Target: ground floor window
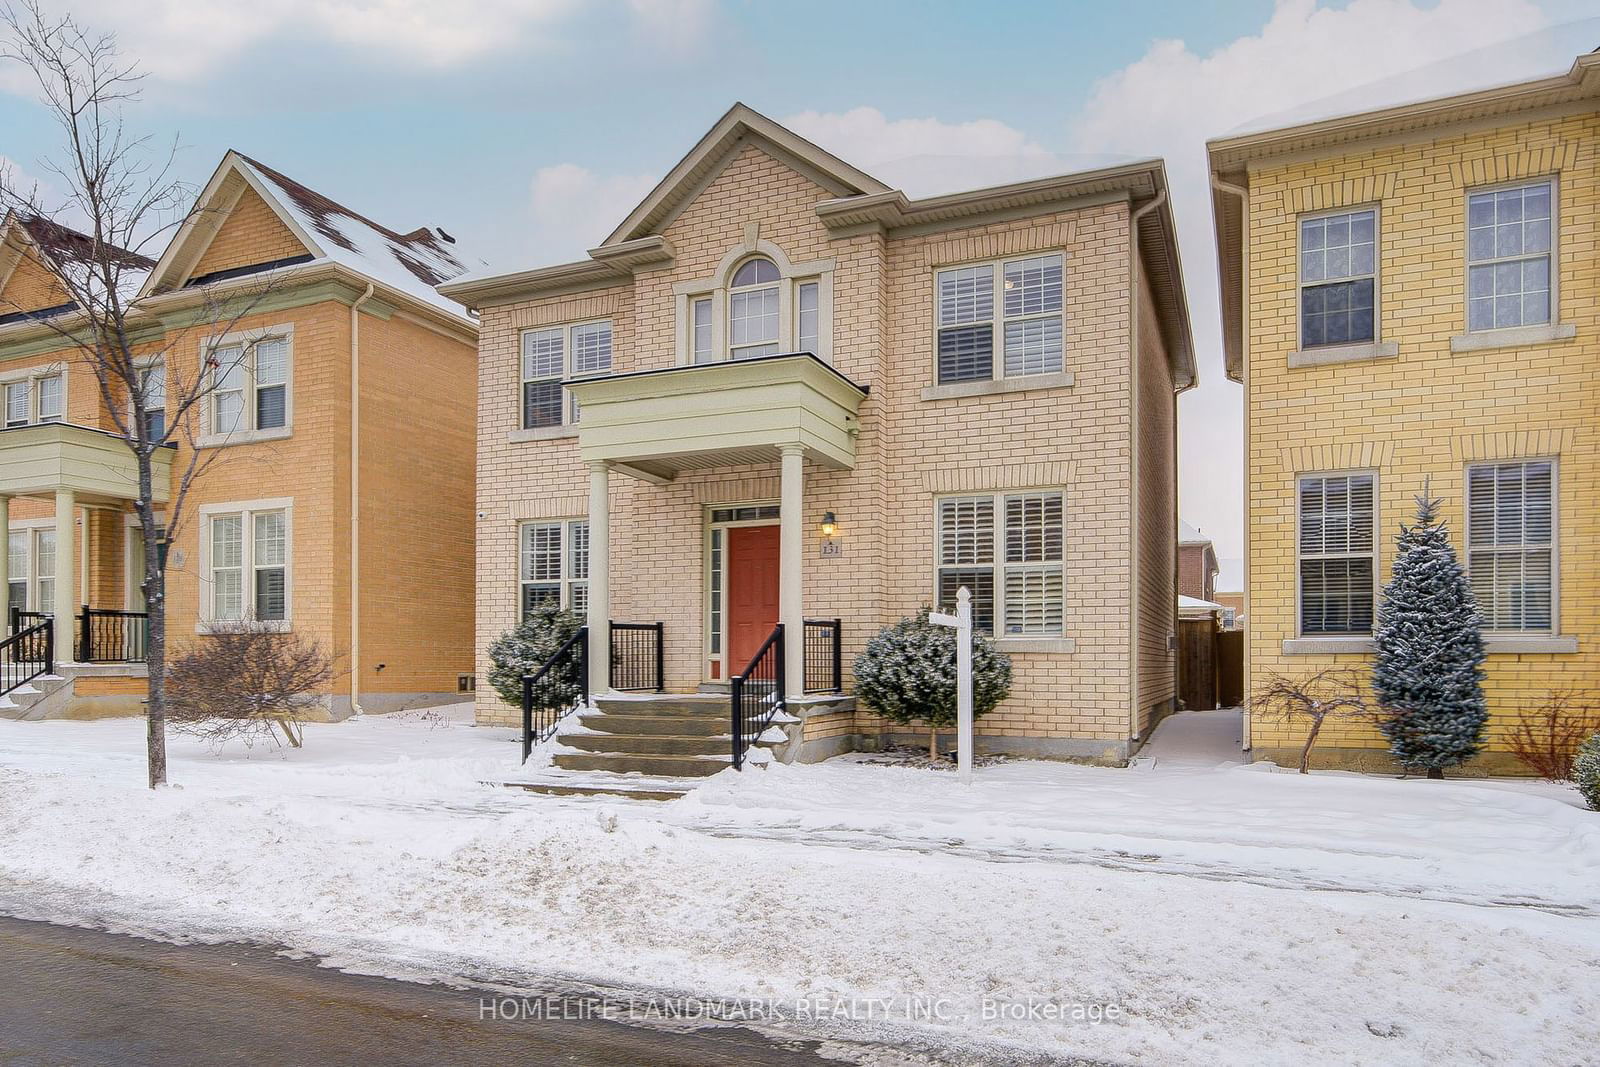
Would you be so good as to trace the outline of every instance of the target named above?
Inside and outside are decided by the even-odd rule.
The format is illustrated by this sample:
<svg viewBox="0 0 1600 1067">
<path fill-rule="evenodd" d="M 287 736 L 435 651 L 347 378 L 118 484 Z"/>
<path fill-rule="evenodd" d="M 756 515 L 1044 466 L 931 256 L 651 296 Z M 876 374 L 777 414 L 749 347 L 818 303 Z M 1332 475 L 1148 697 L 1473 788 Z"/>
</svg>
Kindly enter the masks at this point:
<svg viewBox="0 0 1600 1067">
<path fill-rule="evenodd" d="M 1551 632 L 1554 621 L 1554 562 L 1556 521 L 1555 464 L 1549 460 L 1480 464 L 1467 470 L 1467 568 L 1486 630 L 1498 632 Z"/>
<path fill-rule="evenodd" d="M 56 555 L 56 535 L 53 527 L 32 529 L 13 529 L 9 531 L 8 550 L 8 593 L 10 606 L 18 610 L 52 613 L 55 609 L 54 598 Z"/>
<path fill-rule="evenodd" d="M 943 497 L 937 501 L 937 565 L 935 596 L 940 607 L 954 607 L 958 589 L 964 585 L 971 591 L 974 628 L 983 633 L 1008 637 L 1058 637 L 1064 634 L 1064 494 L 1058 490 Z"/>
<path fill-rule="evenodd" d="M 202 547 L 206 554 L 202 570 L 206 588 L 202 601 L 207 621 L 285 623 L 290 619 L 290 566 L 291 510 L 286 504 L 242 506 L 232 511 L 227 504 L 203 509 Z"/>
<path fill-rule="evenodd" d="M 535 611 L 549 607 L 560 607 L 581 615 L 587 612 L 589 544 L 589 525 L 586 518 L 523 523 L 520 533 L 520 617 L 525 619 Z"/>
</svg>

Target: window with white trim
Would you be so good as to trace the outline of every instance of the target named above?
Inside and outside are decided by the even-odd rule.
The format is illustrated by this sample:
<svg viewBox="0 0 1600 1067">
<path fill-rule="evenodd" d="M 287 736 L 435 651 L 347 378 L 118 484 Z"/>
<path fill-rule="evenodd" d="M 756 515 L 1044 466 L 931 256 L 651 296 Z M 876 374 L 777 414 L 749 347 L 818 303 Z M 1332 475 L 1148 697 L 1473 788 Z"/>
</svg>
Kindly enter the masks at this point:
<svg viewBox="0 0 1600 1067">
<path fill-rule="evenodd" d="M 521 617 L 525 619 L 534 612 L 543 608 L 559 607 L 581 615 L 587 612 L 589 545 L 589 525 L 586 519 L 528 522 L 521 525 L 519 570 Z"/>
<path fill-rule="evenodd" d="M 1372 632 L 1375 601 L 1375 476 L 1369 473 L 1302 476 L 1298 482 L 1299 533 L 1298 538 L 1299 633 L 1305 636 L 1340 636 L 1367 635 Z"/>
<path fill-rule="evenodd" d="M 10 607 L 17 610 L 33 610 L 28 599 L 31 577 L 29 545 L 30 533 L 25 530 L 12 529 L 8 534 L 8 590 Z"/>
<path fill-rule="evenodd" d="M 10 529 L 7 543 L 9 604 L 15 610 L 54 613 L 54 582 L 56 555 L 55 530 L 51 527 Z"/>
<path fill-rule="evenodd" d="M 1376 338 L 1377 261 L 1376 214 L 1374 208 L 1302 218 L 1299 224 L 1300 248 L 1300 320 L 1301 348 L 1374 342 Z"/>
<path fill-rule="evenodd" d="M 166 426 L 165 412 L 166 404 L 166 372 L 164 360 L 156 360 L 140 368 L 139 373 L 144 395 L 147 440 L 160 441 L 165 436 Z"/>
<path fill-rule="evenodd" d="M 959 588 L 965 586 L 971 591 L 974 626 L 979 632 L 995 635 L 997 620 L 1001 637 L 1061 637 L 1064 631 L 1064 494 L 1060 491 L 1038 491 L 990 495 L 975 495 L 940 498 L 937 502 L 938 557 L 935 598 L 939 606 L 953 609 Z"/>
<path fill-rule="evenodd" d="M 1468 330 L 1480 331 L 1550 323 L 1552 315 L 1552 245 L 1554 218 L 1553 183 L 1547 180 L 1515 187 L 1469 193 L 1467 199 L 1467 240 Z"/>
<path fill-rule="evenodd" d="M 714 362 L 713 343 L 713 326 L 712 322 L 713 302 L 709 296 L 692 300 L 692 361 L 697 364 Z"/>
<path fill-rule="evenodd" d="M 288 424 L 288 383 L 290 348 L 289 337 L 279 336 L 217 346 L 211 350 L 212 389 L 210 409 L 210 431 L 219 435 L 286 428 Z"/>
<path fill-rule="evenodd" d="M 1055 253 L 939 270 L 936 276 L 937 380 L 941 384 L 1060 373 L 1064 365 L 1064 255 Z M 998 333 L 1001 357 L 997 365 L 995 354 Z"/>
<path fill-rule="evenodd" d="M 575 424 L 580 416 L 577 402 L 566 390 L 564 383 L 568 378 L 592 377 L 609 373 L 612 367 L 613 351 L 613 331 L 610 319 L 529 330 L 522 332 L 522 428 L 529 429 Z"/>
<path fill-rule="evenodd" d="M 735 272 L 728 292 L 730 357 L 736 360 L 779 354 L 780 274 L 775 264 L 763 255 L 747 259 Z"/>
<path fill-rule="evenodd" d="M 797 289 L 797 338 L 799 351 L 817 354 L 819 338 L 819 282 L 807 282 L 799 285 Z"/>
<path fill-rule="evenodd" d="M 289 618 L 289 516 L 286 508 L 209 514 L 206 520 L 207 554 L 208 622 L 286 622 Z"/>
<path fill-rule="evenodd" d="M 1486 631 L 1550 633 L 1553 629 L 1556 510 L 1555 464 L 1549 460 L 1477 464 L 1467 469 L 1467 569 Z"/>
<path fill-rule="evenodd" d="M 7 381 L 4 392 L 5 424 L 6 428 L 62 421 L 64 413 L 64 379 L 61 372 Z"/>
</svg>

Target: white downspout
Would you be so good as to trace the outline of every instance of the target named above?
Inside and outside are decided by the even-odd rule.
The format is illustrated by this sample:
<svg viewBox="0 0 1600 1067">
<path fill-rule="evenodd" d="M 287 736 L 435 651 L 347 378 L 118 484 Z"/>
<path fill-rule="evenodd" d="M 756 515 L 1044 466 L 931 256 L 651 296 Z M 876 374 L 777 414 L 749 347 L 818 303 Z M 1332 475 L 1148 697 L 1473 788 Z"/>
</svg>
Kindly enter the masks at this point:
<svg viewBox="0 0 1600 1067">
<path fill-rule="evenodd" d="M 1241 215 L 1240 383 L 1244 393 L 1242 425 L 1243 439 L 1243 461 L 1246 467 L 1243 491 L 1245 496 L 1242 530 L 1244 612 L 1248 621 L 1251 613 L 1250 554 L 1249 476 L 1250 444 L 1249 342 L 1250 259 L 1248 188 L 1225 181 L 1212 172 L 1209 183 L 1216 190 L 1237 197 L 1240 203 Z M 1252 726 L 1249 708 L 1250 656 L 1250 630 L 1246 629 L 1242 651 L 1242 669 L 1244 686 L 1242 718 L 1242 749 L 1248 753 L 1252 748 Z"/>
<path fill-rule="evenodd" d="M 1130 214 L 1130 309 L 1131 313 L 1130 434 L 1130 600 L 1129 663 L 1130 673 L 1129 740 L 1130 748 L 1141 739 L 1138 720 L 1140 708 L 1138 667 L 1139 663 L 1140 555 L 1139 528 L 1140 478 L 1139 395 L 1140 373 L 1139 325 L 1142 290 L 1138 226 L 1142 217 L 1164 205 L 1168 192 L 1163 188 L 1153 199 Z"/>
<path fill-rule="evenodd" d="M 349 600 L 350 622 L 350 699 L 352 716 L 363 714 L 359 700 L 360 668 L 360 417 L 361 385 L 359 365 L 359 314 L 361 307 L 374 295 L 375 285 L 369 282 L 364 293 L 350 307 L 350 353 L 351 375 L 350 409 L 351 429 L 350 506 L 350 587 Z"/>
</svg>

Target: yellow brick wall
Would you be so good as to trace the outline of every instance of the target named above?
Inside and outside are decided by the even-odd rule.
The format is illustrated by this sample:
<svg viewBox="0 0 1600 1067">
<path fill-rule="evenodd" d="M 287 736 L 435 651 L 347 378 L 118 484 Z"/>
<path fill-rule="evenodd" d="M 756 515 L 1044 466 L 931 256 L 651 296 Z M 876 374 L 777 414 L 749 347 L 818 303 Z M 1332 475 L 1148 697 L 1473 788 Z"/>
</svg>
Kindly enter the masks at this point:
<svg viewBox="0 0 1600 1067">
<path fill-rule="evenodd" d="M 1176 399 L 1170 367 L 1148 281 L 1142 277 L 1139 292 L 1138 375 L 1139 432 L 1137 444 L 1139 470 L 1138 579 L 1137 694 L 1138 731 L 1144 738 L 1162 716 L 1174 709 L 1177 695 L 1177 665 L 1175 645 L 1168 639 L 1176 633 Z"/>
<path fill-rule="evenodd" d="M 517 621 L 517 532 L 519 520 L 583 516 L 587 510 L 587 473 L 579 461 L 575 437 L 517 443 L 520 331 L 531 327 L 606 317 L 613 319 L 615 371 L 673 366 L 677 325 L 673 284 L 708 277 L 753 224 L 792 261 L 833 260 L 833 364 L 870 391 L 862 410 L 856 469 L 837 473 L 806 464 L 803 597 L 807 616 L 843 618 L 847 665 L 879 626 L 927 605 L 934 593 L 934 500 L 936 493 L 1064 485 L 1067 495 L 1067 616 L 1075 653 L 1014 653 L 1014 697 L 979 725 L 979 733 L 999 737 L 1068 738 L 1116 744 L 1128 737 L 1132 699 L 1130 478 L 1132 469 L 1128 210 L 1122 203 L 889 241 L 877 233 L 835 238 L 816 219 L 815 204 L 831 194 L 749 145 L 663 231 L 676 250 L 675 264 L 609 289 L 484 308 L 480 338 L 478 478 L 478 669 L 487 673 L 486 645 Z M 1057 249 L 1067 254 L 1066 365 L 1077 377 L 1072 389 L 930 401 L 919 396 L 933 378 L 933 276 L 939 266 Z M 780 482 L 775 464 L 690 473 L 663 487 L 612 475 L 612 617 L 666 623 L 668 688 L 691 689 L 704 678 L 704 513 L 713 504 L 777 500 Z M 1171 385 L 1152 417 L 1152 470 L 1170 472 Z M 825 509 L 837 513 L 844 556 L 822 559 L 815 524 Z M 479 721 L 512 724 L 517 714 L 480 682 Z M 879 721 L 862 712 L 854 728 L 875 731 Z M 1159 702 L 1159 684 L 1144 695 Z"/>
<path fill-rule="evenodd" d="M 1600 649 L 1592 623 L 1600 606 L 1595 499 L 1600 477 L 1594 414 L 1600 398 L 1600 202 L 1596 150 L 1600 122 L 1593 113 L 1524 122 L 1421 142 L 1356 149 L 1338 157 L 1255 168 L 1250 176 L 1248 330 L 1248 676 L 1255 691 L 1272 673 L 1305 674 L 1333 664 L 1367 667 L 1366 655 L 1285 655 L 1282 642 L 1296 636 L 1295 485 L 1298 474 L 1361 468 L 1378 471 L 1378 572 L 1380 587 L 1393 561 L 1395 536 L 1427 479 L 1440 499 L 1458 552 L 1464 547 L 1464 467 L 1476 460 L 1556 457 L 1559 471 L 1559 634 L 1577 636 L 1577 654 L 1491 654 L 1487 667 L 1491 751 L 1504 751 L 1506 730 L 1517 713 L 1554 687 L 1593 689 L 1600 681 Z M 1549 176 L 1557 178 L 1559 321 L 1576 327 L 1576 338 L 1553 343 L 1452 353 L 1449 339 L 1465 332 L 1465 195 L 1478 185 Z M 1302 369 L 1286 365 L 1296 342 L 1297 215 L 1305 211 L 1376 202 L 1379 213 L 1380 339 L 1399 345 L 1395 359 Z M 1382 762 L 1383 738 L 1368 727 L 1342 726 L 1323 731 L 1328 760 Z M 1297 745 L 1301 731 L 1256 719 L 1250 733 L 1258 755 Z M 1505 769 L 1504 756 L 1493 756 L 1482 766 Z"/>
<path fill-rule="evenodd" d="M 30 251 L 20 259 L 0 290 L 0 316 L 18 312 L 34 311 L 67 303 L 72 299 L 52 272 L 40 263 Z"/>
<path fill-rule="evenodd" d="M 308 250 L 283 223 L 274 211 L 254 190 L 247 187 L 235 206 L 229 212 L 190 275 L 197 277 L 224 270 L 270 262 L 304 255 Z M 235 175 L 229 180 L 242 184 L 244 180 Z"/>
</svg>

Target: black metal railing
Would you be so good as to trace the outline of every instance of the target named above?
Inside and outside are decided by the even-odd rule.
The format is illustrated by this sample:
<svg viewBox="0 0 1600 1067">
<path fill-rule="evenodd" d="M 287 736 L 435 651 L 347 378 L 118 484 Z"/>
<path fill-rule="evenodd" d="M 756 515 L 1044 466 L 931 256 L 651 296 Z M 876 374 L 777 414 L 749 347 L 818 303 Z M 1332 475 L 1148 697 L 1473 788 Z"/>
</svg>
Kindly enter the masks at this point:
<svg viewBox="0 0 1600 1067">
<path fill-rule="evenodd" d="M 53 614 L 42 612 L 26 611 L 12 604 L 10 610 L 9 633 L 14 634 L 23 629 L 34 626 L 41 622 L 53 619 Z"/>
<path fill-rule="evenodd" d="M 146 660 L 148 637 L 148 613 L 142 612 L 96 609 L 84 605 L 77 619 L 77 660 L 84 663 L 123 662 L 139 663 Z"/>
<path fill-rule="evenodd" d="M 664 691 L 664 626 L 663 622 L 645 623 L 614 622 L 610 623 L 610 646 L 609 679 L 611 688 L 620 691 Z"/>
<path fill-rule="evenodd" d="M 804 619 L 803 662 L 804 666 L 803 689 L 805 693 L 842 693 L 842 630 L 841 619 Z"/>
<path fill-rule="evenodd" d="M 53 620 L 47 619 L 19 631 L 0 641 L 0 696 L 6 695 L 36 678 L 54 673 L 55 666 Z"/>
<path fill-rule="evenodd" d="M 779 622 L 743 671 L 731 678 L 732 760 L 735 769 L 741 769 L 748 747 L 757 742 L 779 713 L 786 710 L 785 683 L 784 626 Z"/>
<path fill-rule="evenodd" d="M 588 702 L 588 627 L 582 627 L 570 636 L 539 670 L 522 678 L 523 748 L 522 759 L 526 763 L 534 744 L 548 739 L 564 717 Z"/>
</svg>

